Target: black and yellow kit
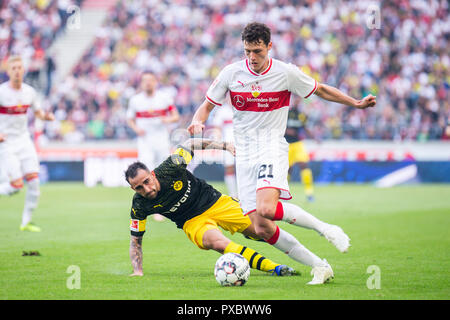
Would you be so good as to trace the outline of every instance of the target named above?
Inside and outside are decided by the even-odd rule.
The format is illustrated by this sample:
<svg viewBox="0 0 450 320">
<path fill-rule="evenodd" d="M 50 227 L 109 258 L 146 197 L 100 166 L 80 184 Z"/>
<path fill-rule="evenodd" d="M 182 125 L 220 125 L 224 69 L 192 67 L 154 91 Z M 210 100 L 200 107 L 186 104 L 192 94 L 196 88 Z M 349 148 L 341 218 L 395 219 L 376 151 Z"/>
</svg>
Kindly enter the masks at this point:
<svg viewBox="0 0 450 320">
<path fill-rule="evenodd" d="M 203 235 L 209 230 L 223 228 L 231 233 L 242 232 L 252 224 L 249 217 L 244 215 L 238 201 L 230 196 L 223 195 L 203 180 L 196 177 L 185 168 L 191 160 L 194 153 L 183 148 L 179 149 L 153 171 L 161 186 L 160 190 L 155 199 L 148 199 L 136 193 L 133 198 L 131 213 L 130 231 L 132 236 L 140 236 L 144 235 L 147 216 L 159 213 L 176 223 L 177 227 L 183 229 L 189 239 L 201 249 L 206 249 L 203 243 Z M 249 261 L 250 267 L 272 273 L 279 264 L 264 257 L 252 249 L 230 241 L 223 253 L 233 252 L 241 254 Z"/>
</svg>

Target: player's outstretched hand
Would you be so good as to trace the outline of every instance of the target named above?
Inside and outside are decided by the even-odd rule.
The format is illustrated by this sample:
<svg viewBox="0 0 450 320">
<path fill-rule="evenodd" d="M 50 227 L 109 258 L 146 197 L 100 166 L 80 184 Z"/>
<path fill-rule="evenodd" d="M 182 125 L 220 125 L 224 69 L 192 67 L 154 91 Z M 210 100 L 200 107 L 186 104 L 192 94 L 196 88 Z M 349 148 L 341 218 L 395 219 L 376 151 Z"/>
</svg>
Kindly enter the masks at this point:
<svg viewBox="0 0 450 320">
<path fill-rule="evenodd" d="M 369 94 L 369 95 L 365 97 L 357 103 L 356 108 L 361 109 L 369 108 L 370 107 L 374 107 L 376 104 L 376 96 Z"/>
<path fill-rule="evenodd" d="M 130 277 L 139 276 L 143 276 L 143 272 L 141 271 L 134 271 L 131 275 L 130 273 Z"/>
<path fill-rule="evenodd" d="M 205 127 L 204 124 L 196 122 L 192 122 L 187 129 L 191 135 L 191 136 L 195 136 L 200 135 L 200 137 Z"/>
<path fill-rule="evenodd" d="M 5 141 L 6 140 L 6 136 L 5 135 L 0 133 L 0 143 Z"/>
</svg>

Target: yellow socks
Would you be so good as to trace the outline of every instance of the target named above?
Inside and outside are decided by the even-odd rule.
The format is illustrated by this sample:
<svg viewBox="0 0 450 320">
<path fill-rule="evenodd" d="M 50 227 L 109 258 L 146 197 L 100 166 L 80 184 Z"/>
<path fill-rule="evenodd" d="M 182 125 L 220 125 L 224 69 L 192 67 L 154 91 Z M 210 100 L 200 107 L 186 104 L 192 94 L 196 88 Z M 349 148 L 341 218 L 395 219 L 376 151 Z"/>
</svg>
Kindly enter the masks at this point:
<svg viewBox="0 0 450 320">
<path fill-rule="evenodd" d="M 313 177 L 312 172 L 310 168 L 306 168 L 306 169 L 301 170 L 301 178 L 302 182 L 304 185 L 305 189 L 305 193 L 307 196 L 311 196 L 312 195 L 314 191 L 313 186 Z"/>
<path fill-rule="evenodd" d="M 251 268 L 256 269 L 267 272 L 273 271 L 278 264 L 264 257 L 252 249 L 235 243 L 231 241 L 226 248 L 224 252 L 225 253 L 231 252 L 240 254 L 248 261 Z"/>
</svg>

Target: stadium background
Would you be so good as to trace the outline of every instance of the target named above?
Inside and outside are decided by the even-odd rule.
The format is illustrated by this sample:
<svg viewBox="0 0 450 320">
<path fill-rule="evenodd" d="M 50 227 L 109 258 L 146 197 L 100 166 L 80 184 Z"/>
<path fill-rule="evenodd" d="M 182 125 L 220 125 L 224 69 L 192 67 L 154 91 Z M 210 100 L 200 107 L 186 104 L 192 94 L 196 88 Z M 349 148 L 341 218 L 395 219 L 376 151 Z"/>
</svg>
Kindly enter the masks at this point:
<svg viewBox="0 0 450 320">
<path fill-rule="evenodd" d="M 411 184 L 390 188 L 376 188 L 373 184 L 388 186 L 403 182 L 450 182 L 449 115 L 449 10 L 447 1 L 276 1 L 152 0 L 140 1 L 2 0 L 0 4 L 0 79 L 5 82 L 5 61 L 10 54 L 19 53 L 24 59 L 28 70 L 25 81 L 38 88 L 45 107 L 54 110 L 57 120 L 50 123 L 30 122 L 41 160 L 42 193 L 34 218 L 42 233 L 19 232 L 20 215 L 26 192 L 0 199 L 0 299 L 14 300 L 75 299 L 180 299 L 180 304 L 193 299 L 218 300 L 281 299 L 286 310 L 285 300 L 386 299 L 447 299 L 450 295 L 449 223 L 449 184 Z M 124 166 L 136 157 L 135 138 L 124 122 L 128 98 L 137 90 L 141 69 L 154 70 L 164 87 L 174 93 L 183 120 L 173 128 L 173 143 L 182 138 L 194 110 L 217 72 L 227 63 L 243 57 L 240 35 L 241 27 L 250 20 L 266 21 L 273 30 L 273 57 L 296 63 L 318 80 L 335 86 L 357 97 L 370 93 L 377 95 L 377 108 L 360 111 L 312 98 L 301 102 L 309 118 L 308 128 L 322 141 L 306 140 L 316 184 L 314 203 L 304 202 L 303 185 L 292 182 L 293 202 L 323 220 L 340 225 L 352 238 L 351 251 L 345 256 L 311 231 L 284 224 L 284 228 L 332 264 L 336 276 L 331 284 L 312 288 L 307 285 L 310 270 L 263 243 L 248 240 L 237 234 L 230 237 L 233 241 L 247 245 L 281 263 L 292 264 L 303 276 L 293 278 L 280 278 L 254 272 L 248 284 L 239 288 L 221 288 L 211 274 L 219 254 L 200 251 L 169 221 L 148 221 L 148 232 L 144 238 L 144 278 L 130 278 L 129 243 L 129 214 L 132 191 L 126 187 L 111 188 L 103 186 L 125 185 L 122 175 Z M 220 153 L 207 152 L 194 157 L 199 162 L 195 170 L 225 193 Z M 80 267 L 80 289 L 73 288 L 71 267 Z M 367 23 L 377 14 L 370 10 L 372 4 L 380 9 L 379 29 Z M 375 265 L 381 271 L 379 288 L 369 271 Z M 154 306 L 169 315 L 172 310 L 157 300 Z M 44 305 L 39 301 L 39 308 L 26 308 L 35 315 Z M 22 256 L 29 251 L 39 251 L 40 256 Z M 413 312 L 420 303 L 413 302 L 407 309 Z M 337 304 L 330 308 L 323 308 L 335 313 Z"/>
<path fill-rule="evenodd" d="M 223 66 L 244 56 L 239 33 L 246 22 L 256 20 L 267 23 L 273 30 L 273 57 L 300 65 L 304 71 L 319 81 L 335 86 L 355 97 L 361 97 L 370 93 L 377 96 L 377 107 L 370 110 L 357 110 L 326 102 L 316 97 L 303 101 L 294 99 L 292 103 L 300 103 L 308 118 L 308 128 L 321 143 L 310 140 L 306 141 L 316 182 L 373 182 L 396 172 L 388 184 L 413 181 L 432 182 L 450 182 L 450 116 L 449 97 L 450 61 L 448 53 L 449 23 L 448 3 L 444 1 L 383 1 L 375 5 L 372 1 L 208 1 L 180 0 L 176 1 L 56 0 L 16 1 L 1 1 L 0 24 L 1 81 L 6 81 L 5 62 L 9 55 L 17 53 L 24 57 L 27 69 L 26 82 L 38 88 L 45 107 L 55 112 L 56 121 L 44 124 L 37 121 L 32 128 L 42 163 L 42 181 L 84 181 L 88 185 L 124 185 L 121 175 L 125 166 L 136 157 L 134 134 L 127 126 L 125 116 L 128 99 L 137 91 L 141 70 L 153 70 L 158 76 L 162 87 L 172 93 L 182 120 L 172 127 L 174 145 L 180 137 L 179 130 L 186 128 L 209 85 Z M 221 155 L 208 153 L 197 158 L 196 174 L 211 180 L 222 180 Z"/>
</svg>

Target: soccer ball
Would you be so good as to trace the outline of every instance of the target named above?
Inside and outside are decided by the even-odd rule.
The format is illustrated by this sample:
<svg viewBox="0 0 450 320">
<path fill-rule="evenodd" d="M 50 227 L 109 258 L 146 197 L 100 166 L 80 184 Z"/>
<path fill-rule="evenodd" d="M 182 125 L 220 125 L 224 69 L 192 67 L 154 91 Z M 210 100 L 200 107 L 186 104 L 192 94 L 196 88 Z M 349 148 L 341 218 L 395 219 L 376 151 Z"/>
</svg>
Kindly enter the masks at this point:
<svg viewBox="0 0 450 320">
<path fill-rule="evenodd" d="M 215 265 L 214 274 L 217 281 L 220 285 L 225 286 L 243 286 L 248 280 L 250 273 L 250 267 L 248 262 L 242 255 L 235 253 L 226 253 L 220 257 L 217 261 Z"/>
</svg>

